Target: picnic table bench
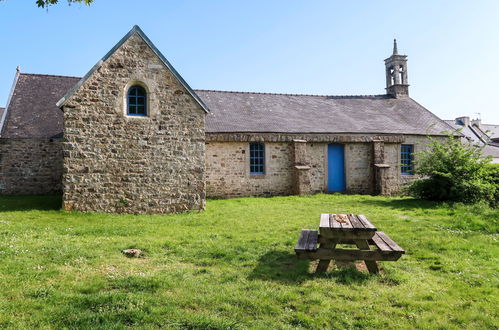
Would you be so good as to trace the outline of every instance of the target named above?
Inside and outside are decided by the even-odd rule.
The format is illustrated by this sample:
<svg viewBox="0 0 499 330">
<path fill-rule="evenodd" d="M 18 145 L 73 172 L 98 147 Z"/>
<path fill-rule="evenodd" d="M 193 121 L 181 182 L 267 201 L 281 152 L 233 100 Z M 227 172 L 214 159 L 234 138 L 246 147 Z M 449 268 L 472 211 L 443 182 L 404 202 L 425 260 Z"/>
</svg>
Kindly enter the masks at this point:
<svg viewBox="0 0 499 330">
<path fill-rule="evenodd" d="M 383 232 L 378 232 L 376 227 L 363 215 L 346 214 L 321 214 L 319 231 L 315 230 L 303 229 L 295 247 L 295 251 L 298 257 L 307 259 L 320 260 L 316 271 L 323 272 L 327 270 L 331 260 L 348 261 L 363 260 L 370 273 L 378 273 L 378 268 L 377 261 L 397 261 L 405 251 Z M 356 245 L 357 249 L 351 249 L 337 248 L 337 244 L 349 244 Z"/>
</svg>

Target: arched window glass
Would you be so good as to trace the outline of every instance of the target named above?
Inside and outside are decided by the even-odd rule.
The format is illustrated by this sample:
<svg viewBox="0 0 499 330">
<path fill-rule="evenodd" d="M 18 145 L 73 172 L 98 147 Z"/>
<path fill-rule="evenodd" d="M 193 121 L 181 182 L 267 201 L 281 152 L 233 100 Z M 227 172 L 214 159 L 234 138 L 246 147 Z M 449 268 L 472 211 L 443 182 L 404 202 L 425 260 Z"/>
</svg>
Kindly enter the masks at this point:
<svg viewBox="0 0 499 330">
<path fill-rule="evenodd" d="M 147 97 L 145 89 L 143 87 L 136 85 L 133 86 L 128 89 L 127 100 L 127 114 L 133 116 L 147 116 Z"/>
</svg>

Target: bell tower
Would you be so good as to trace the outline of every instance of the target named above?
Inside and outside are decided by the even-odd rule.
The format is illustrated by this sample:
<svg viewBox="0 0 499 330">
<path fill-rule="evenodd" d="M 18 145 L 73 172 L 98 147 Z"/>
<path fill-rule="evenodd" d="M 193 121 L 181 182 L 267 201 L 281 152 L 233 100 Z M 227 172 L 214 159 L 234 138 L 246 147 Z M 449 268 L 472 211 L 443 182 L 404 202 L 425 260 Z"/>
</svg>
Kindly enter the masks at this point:
<svg viewBox="0 0 499 330">
<path fill-rule="evenodd" d="M 386 88 L 387 94 L 391 95 L 396 98 L 401 98 L 409 96 L 409 88 L 407 72 L 407 55 L 398 55 L 397 42 L 394 38 L 393 54 L 389 58 L 385 59 L 386 77 Z"/>
</svg>

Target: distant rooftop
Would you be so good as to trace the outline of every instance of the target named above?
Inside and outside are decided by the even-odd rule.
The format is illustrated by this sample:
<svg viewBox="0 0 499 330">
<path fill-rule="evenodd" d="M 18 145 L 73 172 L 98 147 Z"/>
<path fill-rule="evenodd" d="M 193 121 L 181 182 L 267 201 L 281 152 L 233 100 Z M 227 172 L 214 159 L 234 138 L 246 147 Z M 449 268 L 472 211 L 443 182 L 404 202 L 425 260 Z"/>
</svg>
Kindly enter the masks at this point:
<svg viewBox="0 0 499 330">
<path fill-rule="evenodd" d="M 479 146 L 484 147 L 483 154 L 487 156 L 491 156 L 495 158 L 499 158 L 499 143 L 493 141 L 491 140 L 499 136 L 499 125 L 482 124 L 480 120 L 472 120 L 468 117 L 460 117 L 453 120 L 446 120 L 444 121 L 455 129 L 460 129 L 465 138 L 472 143 Z"/>
</svg>

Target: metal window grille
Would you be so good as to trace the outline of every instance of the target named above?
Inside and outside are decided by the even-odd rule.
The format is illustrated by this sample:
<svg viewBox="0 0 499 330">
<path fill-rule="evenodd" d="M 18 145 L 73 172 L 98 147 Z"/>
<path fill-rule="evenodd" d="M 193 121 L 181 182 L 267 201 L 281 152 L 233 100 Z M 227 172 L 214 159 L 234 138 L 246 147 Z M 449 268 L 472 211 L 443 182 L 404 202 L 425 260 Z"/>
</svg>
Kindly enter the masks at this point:
<svg viewBox="0 0 499 330">
<path fill-rule="evenodd" d="M 132 86 L 128 91 L 128 100 L 127 111 L 128 115 L 137 116 L 147 116 L 147 103 L 146 92 L 144 88 L 140 86 Z"/>
<path fill-rule="evenodd" d="M 264 144 L 262 143 L 251 143 L 250 146 L 250 173 L 253 174 L 264 174 L 265 170 L 265 151 Z"/>
<path fill-rule="evenodd" d="M 401 173 L 404 174 L 413 174 L 413 154 L 414 150 L 413 145 L 402 144 L 401 147 Z"/>
</svg>

